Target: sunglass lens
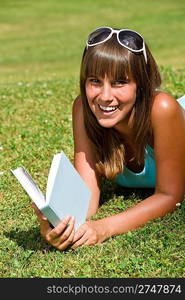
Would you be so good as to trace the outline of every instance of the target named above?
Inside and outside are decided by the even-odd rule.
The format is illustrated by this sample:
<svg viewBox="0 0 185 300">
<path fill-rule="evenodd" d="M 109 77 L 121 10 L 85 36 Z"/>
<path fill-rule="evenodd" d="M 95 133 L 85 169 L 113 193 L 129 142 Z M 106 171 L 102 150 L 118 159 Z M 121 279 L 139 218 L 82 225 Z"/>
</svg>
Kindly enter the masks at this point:
<svg viewBox="0 0 185 300">
<path fill-rule="evenodd" d="M 96 30 L 89 35 L 88 42 L 86 42 L 90 45 L 99 43 L 103 41 L 110 35 L 111 31 L 111 29 L 107 28 L 100 28 Z"/>
<path fill-rule="evenodd" d="M 123 46 L 125 46 L 133 50 L 139 50 L 143 48 L 143 41 L 142 37 L 135 32 L 128 30 L 124 30 L 119 32 L 119 40 Z"/>
</svg>

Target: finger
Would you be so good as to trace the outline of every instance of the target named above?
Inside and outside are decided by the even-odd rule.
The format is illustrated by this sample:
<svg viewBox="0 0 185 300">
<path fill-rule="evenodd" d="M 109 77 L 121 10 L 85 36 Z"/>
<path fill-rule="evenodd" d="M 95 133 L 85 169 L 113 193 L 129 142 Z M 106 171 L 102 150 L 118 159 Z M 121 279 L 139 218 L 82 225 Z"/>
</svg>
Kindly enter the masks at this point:
<svg viewBox="0 0 185 300">
<path fill-rule="evenodd" d="M 76 232 L 74 236 L 74 243 L 80 239 L 81 237 L 82 239 L 83 234 L 84 236 L 85 230 L 86 229 L 80 228 L 76 231 Z"/>
<path fill-rule="evenodd" d="M 68 248 L 70 248 L 70 247 L 72 243 L 74 238 L 75 230 L 73 229 L 70 235 L 67 240 L 58 246 L 59 251 L 60 250 L 64 250 Z"/>
<path fill-rule="evenodd" d="M 53 239 L 53 236 L 51 231 L 50 238 L 51 238 L 49 242 L 55 247 L 60 250 L 64 250 L 65 249 L 73 242 L 74 234 L 75 234 L 74 225 L 75 220 L 74 217 L 72 217 L 69 222 L 68 225 L 62 234 L 58 237 Z"/>
<path fill-rule="evenodd" d="M 71 234 L 73 230 L 74 232 L 74 228 L 75 218 L 73 217 L 72 216 L 68 224 L 68 225 L 65 230 L 61 236 L 59 240 L 60 244 L 66 241 L 67 239 L 68 241 Z M 74 239 L 74 235 L 73 233 L 73 237 Z M 71 242 L 74 240 L 70 241 Z"/>
<path fill-rule="evenodd" d="M 52 244 L 54 246 L 61 250 L 61 249 L 65 248 L 71 243 L 72 243 L 74 236 L 74 220 L 75 222 L 74 217 L 72 217 L 67 225 L 68 225 L 65 230 L 60 234 L 62 235 L 53 238 L 53 233 L 51 232 L 50 236 L 51 240 L 50 241 Z"/>
<path fill-rule="evenodd" d="M 84 234 L 84 236 L 83 236 L 78 240 L 74 243 L 73 244 L 71 247 L 73 249 L 77 248 L 78 247 L 86 244 L 88 240 L 87 236 Z"/>
<path fill-rule="evenodd" d="M 71 216 L 66 216 L 55 228 L 51 231 L 50 236 L 51 239 L 55 239 L 59 237 L 64 231 L 68 225 L 70 220 L 71 220 Z"/>
</svg>

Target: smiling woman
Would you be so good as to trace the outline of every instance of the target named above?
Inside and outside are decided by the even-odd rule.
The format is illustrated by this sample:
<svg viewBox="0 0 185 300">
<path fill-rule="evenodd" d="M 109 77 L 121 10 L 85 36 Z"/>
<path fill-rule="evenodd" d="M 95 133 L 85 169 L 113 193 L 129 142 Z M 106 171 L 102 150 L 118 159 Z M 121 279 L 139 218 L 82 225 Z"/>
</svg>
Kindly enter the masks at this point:
<svg viewBox="0 0 185 300">
<path fill-rule="evenodd" d="M 185 121 L 183 105 L 168 94 L 160 91 L 161 78 L 155 60 L 141 35 L 134 31 L 126 29 L 119 30 L 103 27 L 96 30 L 89 35 L 84 51 L 81 65 L 80 82 L 80 88 L 81 92 L 74 102 L 73 109 L 74 157 L 75 167 L 91 190 L 92 196 L 88 211 L 87 222 L 74 232 L 74 218 L 64 219 L 56 228 L 52 229 L 46 219 L 37 211 L 40 218 L 42 234 L 48 242 L 58 249 L 63 250 L 69 247 L 74 248 L 83 245 L 91 245 L 100 243 L 112 236 L 122 234 L 135 229 L 151 220 L 165 215 L 170 212 L 174 211 L 182 200 L 185 193 Z M 122 187 L 154 187 L 154 193 L 133 207 L 114 215 L 94 221 L 88 220 L 98 210 L 101 188 L 101 177 L 116 180 Z"/>
<path fill-rule="evenodd" d="M 110 179 L 114 177 L 119 173 L 123 171 L 124 157 L 124 152 L 123 145 L 130 149 L 126 153 L 128 160 L 133 158 L 142 163 L 144 159 L 144 148 L 150 138 L 151 133 L 150 126 L 151 126 L 150 117 L 151 106 L 155 91 L 161 84 L 161 78 L 156 64 L 147 46 L 143 41 L 143 38 L 135 32 L 131 31 L 117 31 L 107 40 L 108 28 L 104 28 L 94 31 L 89 37 L 91 45 L 85 53 L 82 63 L 81 70 L 81 95 L 85 112 L 84 117 L 84 121 L 87 133 L 90 138 L 96 146 L 97 166 L 100 166 L 99 171 L 103 175 Z M 100 110 L 98 104 L 104 106 L 118 105 L 119 107 L 114 114 L 108 115 Z M 92 105 L 89 105 L 90 100 L 94 95 L 94 110 L 96 107 L 96 114 L 92 114 Z M 123 33 L 119 38 L 124 44 L 120 44 L 117 33 Z M 96 41 L 96 45 L 93 47 L 92 41 Z M 134 51 L 128 50 L 128 46 Z M 110 128 L 109 132 L 104 128 Z M 124 46 L 128 40 L 127 47 Z M 145 49 L 145 56 L 142 49 Z M 115 152 L 120 153 L 119 157 Z M 138 53 L 134 50 L 138 48 Z M 126 139 L 123 144 L 122 139 Z M 107 150 L 102 152 L 102 148 Z"/>
</svg>

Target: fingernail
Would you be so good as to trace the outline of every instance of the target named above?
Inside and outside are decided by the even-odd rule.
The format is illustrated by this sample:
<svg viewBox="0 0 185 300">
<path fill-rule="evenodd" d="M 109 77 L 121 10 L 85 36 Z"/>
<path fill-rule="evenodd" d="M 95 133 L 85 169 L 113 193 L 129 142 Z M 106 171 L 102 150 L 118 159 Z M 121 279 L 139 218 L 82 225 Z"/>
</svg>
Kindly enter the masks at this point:
<svg viewBox="0 0 185 300">
<path fill-rule="evenodd" d="M 72 217 L 68 215 L 64 217 L 64 220 L 67 221 Z"/>
</svg>

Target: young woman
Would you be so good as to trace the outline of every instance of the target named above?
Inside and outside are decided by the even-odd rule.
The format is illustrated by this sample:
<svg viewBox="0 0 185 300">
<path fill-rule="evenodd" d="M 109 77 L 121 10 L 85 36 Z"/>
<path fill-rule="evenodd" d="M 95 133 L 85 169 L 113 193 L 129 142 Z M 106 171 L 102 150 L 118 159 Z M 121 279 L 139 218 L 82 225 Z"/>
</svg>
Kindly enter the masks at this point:
<svg viewBox="0 0 185 300">
<path fill-rule="evenodd" d="M 94 221 L 88 220 L 74 233 L 74 217 L 67 217 L 53 230 L 44 216 L 36 210 L 37 215 L 39 216 L 42 236 L 51 244 L 59 250 L 63 250 L 68 247 L 75 248 L 82 245 L 91 245 L 101 243 L 110 237 L 118 235 L 135 229 L 153 219 L 161 217 L 174 210 L 183 199 L 185 192 L 185 97 L 178 101 L 171 96 L 159 90 L 161 79 L 157 66 L 152 55 L 140 34 L 134 31 L 127 29 L 116 30 L 105 26 L 96 30 L 89 35 L 82 59 L 80 79 L 81 94 L 75 99 L 73 107 L 74 153 L 75 167 L 92 191 L 92 198 L 89 206 L 88 219 L 98 211 L 100 193 L 100 180 L 102 176 L 115 181 L 124 187 L 155 187 L 155 193 L 133 207 L 120 213 Z"/>
</svg>

